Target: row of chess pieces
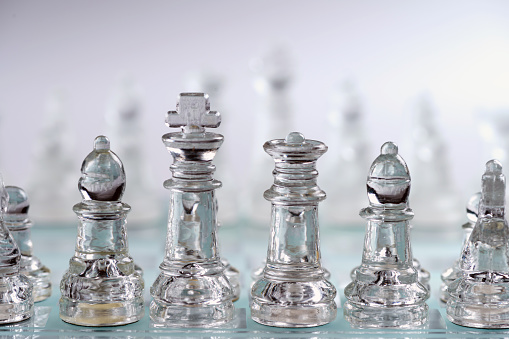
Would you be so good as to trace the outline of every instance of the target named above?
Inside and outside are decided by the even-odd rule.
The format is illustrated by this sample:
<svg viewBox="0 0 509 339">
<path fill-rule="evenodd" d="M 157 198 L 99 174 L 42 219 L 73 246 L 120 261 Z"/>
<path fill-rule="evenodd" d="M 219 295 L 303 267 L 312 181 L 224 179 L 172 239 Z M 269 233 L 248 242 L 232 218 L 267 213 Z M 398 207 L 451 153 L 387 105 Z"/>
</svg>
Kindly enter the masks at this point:
<svg viewBox="0 0 509 339">
<path fill-rule="evenodd" d="M 220 124 L 220 115 L 210 110 L 208 96 L 202 93 L 181 93 L 176 111 L 168 112 L 166 122 L 168 127 L 182 129 L 163 135 L 163 142 L 173 158 L 172 177 L 163 184 L 171 192 L 166 251 L 159 273 L 151 288 L 150 317 L 155 327 L 214 327 L 233 321 L 235 308 L 233 303 L 239 296 L 238 271 L 219 256 L 217 246 L 217 205 L 215 191 L 222 184 L 214 178 L 212 161 L 223 140 L 222 135 L 205 131 Z M 263 195 L 272 205 L 270 238 L 265 267 L 258 271 L 250 292 L 251 319 L 261 324 L 280 327 L 312 327 L 332 322 L 337 316 L 336 289 L 327 278 L 327 272 L 321 265 L 318 232 L 318 204 L 325 199 L 325 193 L 317 186 L 316 162 L 328 149 L 321 141 L 306 139 L 301 133 L 291 132 L 286 138 L 267 141 L 263 148 L 275 161 L 274 184 Z M 126 185 L 126 176 L 121 160 L 111 151 L 109 139 L 100 135 L 94 142 L 94 149 L 83 161 L 78 187 L 83 199 L 72 208 L 79 218 L 76 250 L 60 283 L 60 317 L 64 322 L 86 326 L 109 326 L 133 323 L 144 317 L 143 280 L 140 269 L 129 255 L 127 247 L 126 219 L 131 207 L 121 201 Z M 362 264 L 352 272 L 352 281 L 345 289 L 344 317 L 356 328 L 410 328 L 422 326 L 428 321 L 429 275 L 412 257 L 409 232 L 413 211 L 409 208 L 410 176 L 408 168 L 394 143 L 386 142 L 370 167 L 367 182 L 369 205 L 359 213 L 368 222 Z M 487 163 L 478 203 L 478 219 L 465 243 L 460 260 L 443 277 L 444 285 L 442 298 L 447 301 L 447 317 L 453 322 L 465 326 L 487 328 L 509 328 L 508 261 L 509 232 L 505 217 L 505 179 L 499 161 L 492 160 Z M 21 188 L 1 185 L 0 192 L 2 217 L 1 276 L 5 288 L 0 291 L 0 303 L 4 304 L 0 312 L 0 323 L 18 322 L 33 315 L 33 304 L 48 297 L 51 291 L 48 269 L 32 254 L 27 196 Z"/>
</svg>

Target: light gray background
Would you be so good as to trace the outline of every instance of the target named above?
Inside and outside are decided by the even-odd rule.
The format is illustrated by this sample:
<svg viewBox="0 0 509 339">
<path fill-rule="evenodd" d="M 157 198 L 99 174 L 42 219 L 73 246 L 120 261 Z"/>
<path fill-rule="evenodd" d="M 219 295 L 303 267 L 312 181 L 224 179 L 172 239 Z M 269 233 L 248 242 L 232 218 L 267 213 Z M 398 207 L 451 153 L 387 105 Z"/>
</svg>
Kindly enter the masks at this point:
<svg viewBox="0 0 509 339">
<path fill-rule="evenodd" d="M 295 54 L 296 74 L 292 95 L 296 116 L 296 128 L 310 138 L 327 141 L 325 130 L 332 86 L 346 77 L 354 79 L 362 93 L 374 158 L 384 140 L 392 140 L 400 144 L 400 151 L 404 157 L 409 133 L 412 100 L 425 89 L 433 95 L 451 158 L 451 169 L 461 190 L 468 195 L 472 192 L 470 182 L 478 182 L 487 156 L 484 152 L 476 120 L 480 110 L 509 106 L 509 1 L 501 1 L 181 1 L 30 1 L 0 0 L 0 168 L 8 184 L 23 185 L 31 173 L 31 160 L 35 139 L 41 125 L 45 101 L 54 88 L 62 88 L 68 95 L 68 109 L 76 136 L 76 169 L 91 148 L 94 137 L 105 132 L 104 113 L 120 76 L 126 73 L 131 74 L 143 89 L 144 127 L 147 133 L 145 148 L 157 182 L 162 183 L 169 175 L 170 158 L 159 138 L 169 130 L 164 124 L 165 111 L 174 109 L 177 94 L 185 89 L 184 80 L 189 72 L 208 67 L 225 74 L 227 82 L 223 99 L 232 128 L 225 132 L 225 149 L 236 154 L 235 171 L 242 173 L 248 165 L 251 149 L 252 129 L 248 128 L 254 120 L 257 95 L 253 88 L 253 76 L 248 66 L 251 59 L 276 40 L 286 43 Z"/>
</svg>

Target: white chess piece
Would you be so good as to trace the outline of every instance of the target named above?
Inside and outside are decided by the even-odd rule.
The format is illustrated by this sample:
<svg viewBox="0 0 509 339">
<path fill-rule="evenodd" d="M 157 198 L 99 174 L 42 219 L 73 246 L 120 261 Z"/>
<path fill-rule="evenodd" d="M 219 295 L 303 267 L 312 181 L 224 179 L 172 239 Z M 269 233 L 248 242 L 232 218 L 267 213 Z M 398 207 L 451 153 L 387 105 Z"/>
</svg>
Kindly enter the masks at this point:
<svg viewBox="0 0 509 339">
<path fill-rule="evenodd" d="M 362 106 L 358 93 L 353 83 L 349 81 L 345 81 L 335 88 L 332 98 L 332 108 L 328 117 L 329 138 L 328 142 L 329 148 L 333 156 L 324 157 L 323 167 L 319 167 L 320 175 L 319 184 L 327 189 L 327 198 L 323 203 L 323 225 L 345 227 L 363 224 L 357 213 L 365 204 L 365 194 L 364 190 L 367 173 L 366 169 L 369 168 L 368 145 L 364 124 Z"/>
<path fill-rule="evenodd" d="M 79 163 L 74 160 L 74 142 L 73 133 L 68 120 L 69 114 L 63 92 L 55 91 L 49 98 L 46 104 L 46 109 L 40 132 L 35 144 L 32 171 L 27 184 L 27 191 L 31 198 L 32 205 L 31 214 L 38 224 L 46 226 L 54 226 L 72 224 L 75 220 L 72 211 L 72 203 L 77 197 L 73 173 L 79 170 Z"/>
<path fill-rule="evenodd" d="M 252 142 L 253 148 L 247 185 L 246 192 L 245 204 L 243 209 L 248 219 L 253 225 L 268 228 L 270 224 L 270 215 L 266 213 L 259 213 L 266 210 L 266 203 L 263 198 L 263 192 L 266 187 L 270 186 L 273 180 L 272 176 L 273 162 L 264 153 L 262 147 L 266 140 L 275 139 L 292 131 L 293 125 L 293 112 L 289 92 L 294 76 L 291 56 L 287 48 L 279 45 L 266 52 L 264 56 L 253 60 L 251 66 L 256 75 L 254 86 L 259 96 L 259 105 L 255 114 L 256 119 L 254 129 L 255 134 Z"/>
<path fill-rule="evenodd" d="M 416 213 L 413 223 L 416 229 L 426 229 L 433 228 L 451 232 L 457 232 L 457 224 L 461 221 L 462 207 L 451 178 L 447 152 L 447 145 L 440 132 L 439 127 L 435 119 L 435 111 L 428 96 L 424 95 L 418 99 L 415 123 L 413 130 L 413 156 L 412 160 L 413 176 L 413 188 L 411 193 L 412 207 Z"/>
<path fill-rule="evenodd" d="M 144 227 L 155 224 L 161 216 L 161 210 L 162 202 L 158 200 L 158 195 L 153 181 L 150 167 L 145 155 L 145 135 L 143 127 L 142 108 L 139 90 L 134 81 L 129 78 L 124 78 L 121 83 L 111 101 L 106 113 L 107 133 L 109 137 L 116 146 L 116 152 L 122 159 L 126 173 L 128 185 L 124 195 L 132 209 L 129 219 L 129 227 Z"/>
</svg>

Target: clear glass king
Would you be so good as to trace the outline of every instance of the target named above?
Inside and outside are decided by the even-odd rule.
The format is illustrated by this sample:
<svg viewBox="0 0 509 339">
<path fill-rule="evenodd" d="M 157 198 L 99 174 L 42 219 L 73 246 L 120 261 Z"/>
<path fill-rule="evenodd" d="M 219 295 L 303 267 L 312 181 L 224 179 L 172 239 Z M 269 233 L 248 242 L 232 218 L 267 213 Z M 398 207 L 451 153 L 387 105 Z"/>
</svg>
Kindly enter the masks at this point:
<svg viewBox="0 0 509 339">
<path fill-rule="evenodd" d="M 30 279 L 33 285 L 33 295 L 35 303 L 46 299 L 51 295 L 51 281 L 50 270 L 45 266 L 41 262 L 37 257 L 33 255 L 33 248 L 31 236 L 32 221 L 28 218 L 29 201 L 25 191 L 19 187 L 13 186 L 7 186 L 5 189 L 9 197 L 9 201 L 6 214 L 4 216 L 4 222 L 11 233 L 17 244 L 21 254 L 20 271 Z"/>
<path fill-rule="evenodd" d="M 468 241 L 476 222 L 478 218 L 479 205 L 481 197 L 481 193 L 479 192 L 472 195 L 467 202 L 466 211 L 468 221 L 462 225 L 463 234 L 462 251 Z M 441 277 L 442 282 L 440 290 L 440 298 L 442 302 L 447 302 L 449 298 L 448 286 L 452 283 L 457 279 L 462 277 L 463 272 L 460 266 L 461 262 L 459 258 L 452 264 L 453 265 L 442 272 Z"/>
<path fill-rule="evenodd" d="M 121 202 L 126 182 L 126 178 L 122 162 L 110 149 L 110 141 L 104 136 L 98 136 L 94 142 L 94 150 L 84 159 L 81 170 L 82 175 L 77 186 L 83 198 L 82 202 L 75 205 L 73 209 L 79 218 L 78 233 L 74 255 L 70 260 L 69 268 L 65 273 L 61 281 L 60 316 L 62 320 L 76 325 L 91 326 L 108 326 L 121 325 L 136 322 L 144 316 L 144 301 L 143 296 L 144 282 L 140 274 L 136 272 L 134 263 L 128 252 L 126 225 L 126 218 L 131 206 Z"/>
<path fill-rule="evenodd" d="M 177 110 L 168 112 L 166 119 L 167 127 L 179 128 L 183 131 L 165 134 L 161 139 L 175 160 L 171 166 L 172 178 L 165 181 L 164 186 L 170 190 L 169 216 L 165 258 L 159 267 L 161 271 L 150 291 L 153 298 L 150 307 L 150 315 L 154 327 L 211 327 L 223 324 L 233 319 L 234 313 L 233 299 L 234 293 L 232 285 L 225 274 L 225 268 L 219 256 L 217 242 L 217 226 L 215 189 L 221 188 L 221 182 L 212 178 L 215 168 L 212 161 L 223 140 L 223 135 L 205 132 L 205 127 L 214 128 L 220 125 L 220 114 L 210 110 L 208 95 L 201 93 L 180 93 L 177 104 Z"/>
<path fill-rule="evenodd" d="M 367 181 L 367 192 L 370 206 L 361 210 L 360 215 L 368 222 L 361 266 L 355 270 L 355 278 L 345 289 L 346 302 L 344 306 L 344 316 L 354 328 L 410 328 L 420 326 L 426 323 L 428 318 L 428 308 L 426 301 L 429 296 L 428 290 L 418 281 L 418 273 L 413 263 L 410 241 L 410 227 L 409 222 L 413 217 L 413 213 L 408 204 L 411 180 L 406 163 L 398 154 L 398 147 L 393 142 L 386 142 L 381 149 L 381 153 L 371 165 Z"/>
<path fill-rule="evenodd" d="M 261 278 L 252 285 L 250 306 L 252 319 L 261 324 L 280 327 L 311 327 L 327 324 L 336 318 L 337 306 L 334 300 L 336 293 L 335 287 L 325 278 L 320 259 L 318 213 L 318 203 L 325 199 L 325 193 L 317 185 L 316 161 L 327 151 L 327 146 L 321 142 L 307 139 L 300 133 L 292 132 L 284 139 L 276 139 L 264 143 L 264 149 L 275 160 L 274 183 L 271 188 L 265 191 L 264 197 L 272 203 L 270 240 L 266 264 Z"/>
<path fill-rule="evenodd" d="M 448 291 L 450 295 L 447 305 L 447 316 L 450 321 L 459 325 L 480 328 L 509 328 L 509 230 L 505 215 L 505 195 L 506 183 L 501 164 L 496 160 L 490 160 L 486 165 L 486 170 L 482 178 L 481 200 L 479 204 L 479 213 L 477 221 L 471 234 L 463 249 L 460 259 L 461 277 L 449 285 Z"/>
<path fill-rule="evenodd" d="M 20 251 L 14 239 L 7 228 L 4 222 L 4 215 L 7 209 L 9 200 L 9 196 L 3 184 L 3 179 L 0 174 L 0 324 L 4 324 L 22 321 L 30 318 L 33 314 L 34 299 L 33 298 L 33 286 L 30 280 L 24 275 L 20 273 L 20 266 L 21 256 Z"/>
</svg>

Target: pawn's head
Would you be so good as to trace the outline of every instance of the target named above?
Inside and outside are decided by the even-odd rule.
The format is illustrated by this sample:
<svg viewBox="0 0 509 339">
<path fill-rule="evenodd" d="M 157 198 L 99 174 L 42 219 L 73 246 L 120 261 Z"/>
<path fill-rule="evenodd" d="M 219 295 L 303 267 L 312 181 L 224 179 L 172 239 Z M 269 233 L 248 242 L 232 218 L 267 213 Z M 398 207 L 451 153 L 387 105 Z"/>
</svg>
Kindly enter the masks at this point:
<svg viewBox="0 0 509 339">
<path fill-rule="evenodd" d="M 26 192 L 22 188 L 15 186 L 6 186 L 5 189 L 8 195 L 8 204 L 6 213 L 9 215 L 16 215 L 21 216 L 26 218 L 29 208 L 29 201 Z"/>
<path fill-rule="evenodd" d="M 410 177 L 407 165 L 403 159 L 398 153 L 398 146 L 391 142 L 387 142 L 382 145 L 380 154 L 371 165 L 367 180 L 367 184 L 368 198 L 371 205 L 375 207 L 394 208 L 403 208 L 407 206 L 410 189 Z"/>
<path fill-rule="evenodd" d="M 107 137 L 103 136 L 97 136 L 94 141 L 94 149 L 83 161 L 81 169 L 82 175 L 78 183 L 78 187 L 84 200 L 109 201 L 120 201 L 125 190 L 126 178 L 123 165 L 117 155 L 110 150 L 110 143 Z"/>
<path fill-rule="evenodd" d="M 9 200 L 9 196 L 6 190 L 4 185 L 3 178 L 0 173 L 0 217 L 5 213 L 6 213 L 8 205 Z"/>
</svg>

